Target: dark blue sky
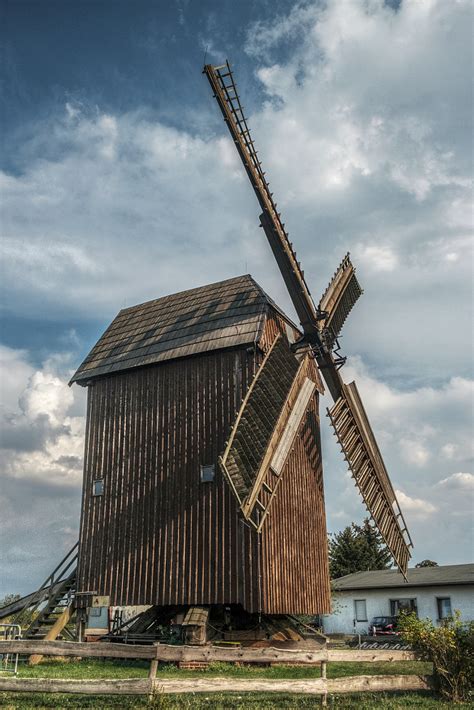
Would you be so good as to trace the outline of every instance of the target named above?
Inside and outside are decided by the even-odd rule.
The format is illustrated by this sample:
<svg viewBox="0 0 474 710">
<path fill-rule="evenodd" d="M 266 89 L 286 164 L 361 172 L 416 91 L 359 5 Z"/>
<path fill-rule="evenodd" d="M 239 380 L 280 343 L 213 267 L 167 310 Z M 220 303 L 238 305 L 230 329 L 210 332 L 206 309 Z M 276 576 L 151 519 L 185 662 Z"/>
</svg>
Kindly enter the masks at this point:
<svg viewBox="0 0 474 710">
<path fill-rule="evenodd" d="M 24 147 L 37 139 L 38 126 L 64 111 L 65 102 L 82 105 L 87 110 L 121 114 L 141 109 L 154 119 L 193 133 L 193 120 L 198 127 L 200 115 L 205 114 L 208 121 L 221 131 L 220 118 L 211 101 L 207 81 L 200 74 L 206 55 L 205 46 L 212 44 L 205 60 L 214 63 L 229 57 L 239 72 L 240 87 L 250 111 L 260 100 L 260 87 L 254 76 L 252 61 L 242 49 L 249 24 L 288 11 L 292 4 L 291 0 L 243 0 L 238 3 L 224 0 L 217 5 L 211 0 L 178 0 L 167 2 L 159 0 L 4 0 L 1 4 L 3 66 L 1 78 L 1 113 L 3 144 L 0 159 L 2 169 L 13 175 L 21 175 L 28 166 L 30 155 L 25 153 Z M 2 341 L 9 346 L 29 349 L 36 364 L 48 353 L 64 346 L 64 333 L 73 328 L 79 335 L 80 357 L 104 328 L 103 319 L 91 316 L 73 319 L 57 310 L 44 312 L 41 321 L 18 314 L 6 295 L 4 302 L 2 324 Z M 49 155 L 49 146 L 44 144 L 42 159 L 58 158 L 58 145 L 54 145 L 54 156 Z M 212 45 L 223 49 L 227 53 L 219 57 L 212 53 Z M 286 54 L 284 45 L 279 51 L 282 57 Z"/>
<path fill-rule="evenodd" d="M 3 62 L 1 108 L 4 135 L 3 166 L 10 171 L 21 170 L 21 153 L 18 149 L 26 134 L 35 130 L 39 119 L 46 118 L 63 106 L 66 100 L 99 105 L 101 111 L 123 112 L 144 106 L 163 121 L 188 129 L 190 106 L 197 112 L 209 110 L 207 84 L 200 79 L 199 72 L 204 60 L 206 42 L 222 48 L 238 69 L 247 103 L 255 101 L 256 84 L 253 80 L 252 62 L 242 49 L 249 23 L 267 19 L 292 7 L 291 0 L 241 0 L 237 3 L 224 0 L 217 5 L 211 0 L 133 0 L 2 0 Z M 209 53 L 206 60 L 216 64 L 218 57 Z M 286 54 L 284 45 L 279 50 L 282 57 Z"/>
</svg>

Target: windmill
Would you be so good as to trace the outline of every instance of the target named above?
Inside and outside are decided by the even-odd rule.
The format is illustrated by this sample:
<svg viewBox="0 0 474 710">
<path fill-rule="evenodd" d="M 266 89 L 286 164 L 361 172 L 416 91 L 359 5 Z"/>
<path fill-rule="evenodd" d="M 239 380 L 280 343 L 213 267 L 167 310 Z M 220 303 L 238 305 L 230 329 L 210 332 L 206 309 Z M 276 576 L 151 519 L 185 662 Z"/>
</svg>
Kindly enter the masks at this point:
<svg viewBox="0 0 474 710">
<path fill-rule="evenodd" d="M 230 64 L 227 60 L 223 66 L 205 65 L 204 70 L 261 208 L 260 222 L 274 255 L 300 322 L 303 336 L 291 346 L 295 354 L 311 351 L 334 402 L 327 412 L 343 454 L 372 519 L 405 579 L 412 541 L 355 383 L 345 384 L 339 371 L 346 359 L 340 355 L 338 338 L 345 321 L 362 292 L 348 253 L 343 259 L 317 306 L 314 302 L 265 176 L 243 110 Z M 269 417 L 269 408 L 265 406 L 263 393 L 272 378 L 272 361 L 284 356 L 282 346 L 277 342 L 268 354 L 238 413 L 225 450 L 218 461 L 237 499 L 242 516 L 260 532 L 280 480 L 283 465 L 291 447 L 306 406 L 315 386 L 304 374 L 304 359 L 298 367 L 293 362 L 293 376 L 280 396 L 278 416 Z M 253 433 L 266 430 L 265 440 L 255 449 Z M 275 431 L 281 436 L 275 445 Z"/>
<path fill-rule="evenodd" d="M 302 326 L 297 327 L 248 274 L 161 297 L 120 310 L 70 380 L 87 389 L 86 433 L 79 547 L 67 557 L 68 575 L 56 585 L 56 570 L 35 595 L 28 595 L 25 606 L 52 597 L 40 621 L 50 625 L 52 612 L 74 586 L 81 638 L 99 638 L 107 632 L 111 615 L 117 620 L 116 632 L 161 640 L 181 627 L 185 639 L 205 642 L 207 626 L 228 641 L 294 640 L 293 616 L 330 613 L 331 603 L 319 422 L 319 398 L 324 390 L 321 375 L 335 403 L 327 412 L 362 497 L 401 572 L 405 575 L 412 542 L 355 384 L 345 385 L 339 372 L 345 360 L 340 354 L 338 338 L 346 318 L 362 292 L 348 254 L 344 257 L 319 303 L 315 305 L 263 173 L 239 99 L 229 64 L 204 68 L 261 207 L 261 221 Z M 136 608 L 144 605 L 151 608 L 136 619 Z M 37 623 L 30 633 L 43 634 Z M 129 621 L 119 621 L 126 609 Z M 69 572 L 77 558 L 77 571 Z"/>
</svg>

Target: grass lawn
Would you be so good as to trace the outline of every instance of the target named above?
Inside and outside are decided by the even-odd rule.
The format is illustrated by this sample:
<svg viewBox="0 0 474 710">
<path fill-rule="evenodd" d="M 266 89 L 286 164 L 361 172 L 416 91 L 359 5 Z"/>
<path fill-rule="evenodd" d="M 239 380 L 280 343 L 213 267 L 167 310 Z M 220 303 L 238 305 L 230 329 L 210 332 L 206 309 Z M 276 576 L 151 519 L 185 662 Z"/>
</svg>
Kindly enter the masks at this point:
<svg viewBox="0 0 474 710">
<path fill-rule="evenodd" d="M 0 693 L 0 707 L 9 710 L 25 710 L 45 708 L 81 708 L 99 710 L 112 708 L 161 710 L 196 709 L 226 710 L 230 708 L 235 710 L 281 708 L 285 709 L 316 708 L 320 706 L 320 699 L 315 696 L 253 692 L 249 693 L 190 694 L 170 695 L 158 694 L 150 703 L 144 697 L 122 696 L 83 696 L 51 694 L 24 694 Z M 22 664 L 19 670 L 19 677 L 56 678 L 147 678 L 149 667 L 149 661 L 125 661 L 89 659 L 80 661 L 72 660 L 49 660 L 32 667 Z M 163 665 L 159 667 L 157 678 L 227 677 L 280 679 L 289 678 L 312 678 L 321 676 L 319 667 L 302 667 L 280 666 L 268 668 L 260 668 L 252 666 L 240 667 L 224 663 L 212 663 L 205 671 L 181 671 L 172 665 Z M 442 710 L 452 707 L 449 703 L 442 702 L 429 693 L 411 693 L 396 694 L 373 693 L 360 695 L 329 697 L 328 708 L 337 708 L 367 710 L 417 708 L 421 710 Z M 328 677 L 335 678 L 352 675 L 381 674 L 431 674 L 431 664 L 419 662 L 381 663 L 346 663 L 328 663 Z M 474 703 L 461 706 L 474 708 Z"/>
<path fill-rule="evenodd" d="M 149 669 L 149 661 L 125 661 L 94 659 L 85 659 L 78 661 L 74 660 L 68 661 L 47 660 L 36 666 L 20 665 L 18 677 L 56 678 L 147 678 Z M 163 664 L 159 666 L 157 677 L 170 678 L 180 677 L 185 678 L 218 676 L 279 679 L 286 678 L 320 678 L 320 667 L 288 666 L 260 667 L 250 666 L 236 666 L 230 663 L 210 663 L 206 670 L 181 670 L 171 664 Z M 329 663 L 327 667 L 328 678 L 336 678 L 353 675 L 406 674 L 428 675 L 433 671 L 430 663 L 414 661 L 413 662 L 357 663 Z"/>
<path fill-rule="evenodd" d="M 265 710 L 274 709 L 295 710 L 320 707 L 320 701 L 318 697 L 293 694 L 261 693 L 191 694 L 169 695 L 158 695 L 149 703 L 143 698 L 127 696 L 114 697 L 94 696 L 79 696 L 54 694 L 12 694 L 0 693 L 0 706 L 6 710 L 29 710 L 52 709 L 59 710 L 71 708 L 89 710 L 102 710 L 117 709 L 130 710 L 232 710 Z M 422 710 L 446 710 L 454 708 L 451 703 L 442 702 L 429 693 L 413 693 L 388 694 L 380 693 L 328 697 L 328 709 L 361 710 L 403 710 L 407 709 Z M 474 702 L 458 706 L 464 708 L 474 708 Z"/>
</svg>

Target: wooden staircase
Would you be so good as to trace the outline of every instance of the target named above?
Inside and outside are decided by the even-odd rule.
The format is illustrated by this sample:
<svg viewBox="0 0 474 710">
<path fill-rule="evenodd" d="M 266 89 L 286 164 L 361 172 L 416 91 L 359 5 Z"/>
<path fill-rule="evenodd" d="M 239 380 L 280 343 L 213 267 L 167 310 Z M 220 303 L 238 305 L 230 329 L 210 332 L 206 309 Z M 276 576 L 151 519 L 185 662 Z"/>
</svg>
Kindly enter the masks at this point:
<svg viewBox="0 0 474 710">
<path fill-rule="evenodd" d="M 76 640 L 75 633 L 66 626 L 72 617 L 76 582 L 76 570 L 74 569 L 72 573 L 57 586 L 53 594 L 47 598 L 46 605 L 40 609 L 38 614 L 32 623 L 23 633 L 23 638 L 34 639 L 54 640 L 60 635 L 64 636 L 66 640 Z"/>
<path fill-rule="evenodd" d="M 47 578 L 36 592 L 25 598 L 25 604 L 16 614 L 12 622 L 24 626 L 25 613 L 28 613 L 28 617 L 33 619 L 22 632 L 23 638 L 34 639 L 54 640 L 61 636 L 67 640 L 77 640 L 74 627 L 67 626 L 71 619 L 75 610 L 76 571 L 78 552 L 78 543 L 77 542 Z"/>
</svg>

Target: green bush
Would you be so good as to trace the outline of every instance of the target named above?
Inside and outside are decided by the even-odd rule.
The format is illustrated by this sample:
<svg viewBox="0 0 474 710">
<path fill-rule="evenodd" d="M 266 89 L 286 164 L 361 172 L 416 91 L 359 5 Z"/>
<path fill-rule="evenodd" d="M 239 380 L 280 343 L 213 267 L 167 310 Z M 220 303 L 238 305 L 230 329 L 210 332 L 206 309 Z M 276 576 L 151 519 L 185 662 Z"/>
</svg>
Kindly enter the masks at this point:
<svg viewBox="0 0 474 710">
<path fill-rule="evenodd" d="M 419 619 L 413 614 L 404 615 L 400 618 L 399 627 L 403 639 L 410 644 L 421 659 L 428 660 L 433 663 L 433 673 L 436 690 L 445 698 L 453 702 L 459 702 L 468 699 L 471 692 L 474 679 L 474 622 L 462 623 L 459 611 L 455 611 L 454 616 L 447 619 L 439 626 L 435 626 L 430 619 Z"/>
</svg>

